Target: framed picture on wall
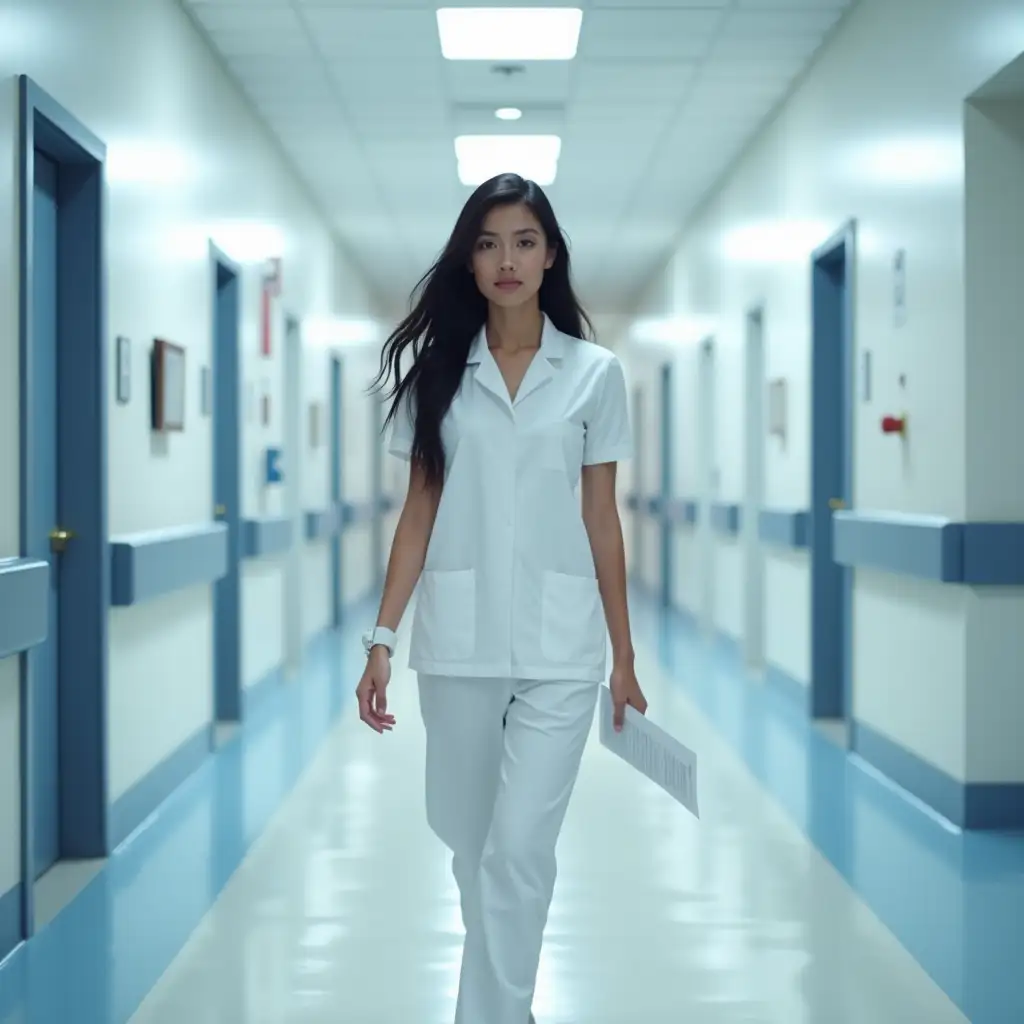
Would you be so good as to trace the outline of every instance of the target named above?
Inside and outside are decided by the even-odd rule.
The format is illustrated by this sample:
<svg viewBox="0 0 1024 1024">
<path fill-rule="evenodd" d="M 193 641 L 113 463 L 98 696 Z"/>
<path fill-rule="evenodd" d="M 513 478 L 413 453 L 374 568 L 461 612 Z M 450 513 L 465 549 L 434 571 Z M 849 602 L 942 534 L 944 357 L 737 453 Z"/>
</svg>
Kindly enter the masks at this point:
<svg viewBox="0 0 1024 1024">
<path fill-rule="evenodd" d="M 161 432 L 180 431 L 184 429 L 186 387 L 185 368 L 185 348 L 162 339 L 155 339 L 152 354 L 152 425 L 154 430 Z"/>
</svg>

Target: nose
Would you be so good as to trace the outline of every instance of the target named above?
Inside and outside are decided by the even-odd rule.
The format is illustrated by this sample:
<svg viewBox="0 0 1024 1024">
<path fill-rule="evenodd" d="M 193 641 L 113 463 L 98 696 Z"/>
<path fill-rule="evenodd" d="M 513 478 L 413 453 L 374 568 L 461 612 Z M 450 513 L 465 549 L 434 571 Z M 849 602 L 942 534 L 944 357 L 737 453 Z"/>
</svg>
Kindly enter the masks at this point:
<svg viewBox="0 0 1024 1024">
<path fill-rule="evenodd" d="M 502 260 L 501 265 L 501 270 L 510 270 L 514 269 L 514 265 L 512 257 L 510 254 L 506 254 Z"/>
</svg>

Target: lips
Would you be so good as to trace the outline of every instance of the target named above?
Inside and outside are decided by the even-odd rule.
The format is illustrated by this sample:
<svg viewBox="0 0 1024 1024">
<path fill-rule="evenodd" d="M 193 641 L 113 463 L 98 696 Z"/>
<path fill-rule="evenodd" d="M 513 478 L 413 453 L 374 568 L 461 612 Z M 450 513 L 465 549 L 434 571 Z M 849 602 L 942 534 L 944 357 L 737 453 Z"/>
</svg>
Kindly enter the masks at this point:
<svg viewBox="0 0 1024 1024">
<path fill-rule="evenodd" d="M 496 282 L 496 287 L 502 290 L 510 291 L 516 289 L 521 286 L 521 282 L 516 280 L 505 280 Z"/>
</svg>

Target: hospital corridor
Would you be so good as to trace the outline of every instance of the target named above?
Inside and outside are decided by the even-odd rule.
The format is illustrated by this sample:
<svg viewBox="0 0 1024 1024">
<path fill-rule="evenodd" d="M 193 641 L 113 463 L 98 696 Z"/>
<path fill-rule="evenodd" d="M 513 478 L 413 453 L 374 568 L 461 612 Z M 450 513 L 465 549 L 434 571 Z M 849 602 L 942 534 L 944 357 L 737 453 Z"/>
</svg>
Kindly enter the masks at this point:
<svg viewBox="0 0 1024 1024">
<path fill-rule="evenodd" d="M 1024 5 L 1013 0 L 0 0 L 0 659 L 0 1024 L 1024 1024 L 1024 316 Z M 644 727 L 646 768 L 619 754 Z M 626 710 L 620 741 L 606 697 Z"/>
</svg>

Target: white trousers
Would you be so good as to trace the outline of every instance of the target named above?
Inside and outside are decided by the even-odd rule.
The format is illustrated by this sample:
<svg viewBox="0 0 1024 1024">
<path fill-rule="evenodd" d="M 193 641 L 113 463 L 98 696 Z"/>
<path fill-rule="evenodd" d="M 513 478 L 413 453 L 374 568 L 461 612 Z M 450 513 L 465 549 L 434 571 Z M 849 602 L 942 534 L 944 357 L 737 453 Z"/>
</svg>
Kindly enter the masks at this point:
<svg viewBox="0 0 1024 1024">
<path fill-rule="evenodd" d="M 420 706 L 426 732 L 426 806 L 429 825 L 453 853 L 453 872 L 460 891 L 465 937 L 455 1024 L 528 1024 L 543 936 L 556 877 L 555 848 L 593 719 L 599 687 L 594 683 L 436 677 L 419 675 Z"/>
</svg>

